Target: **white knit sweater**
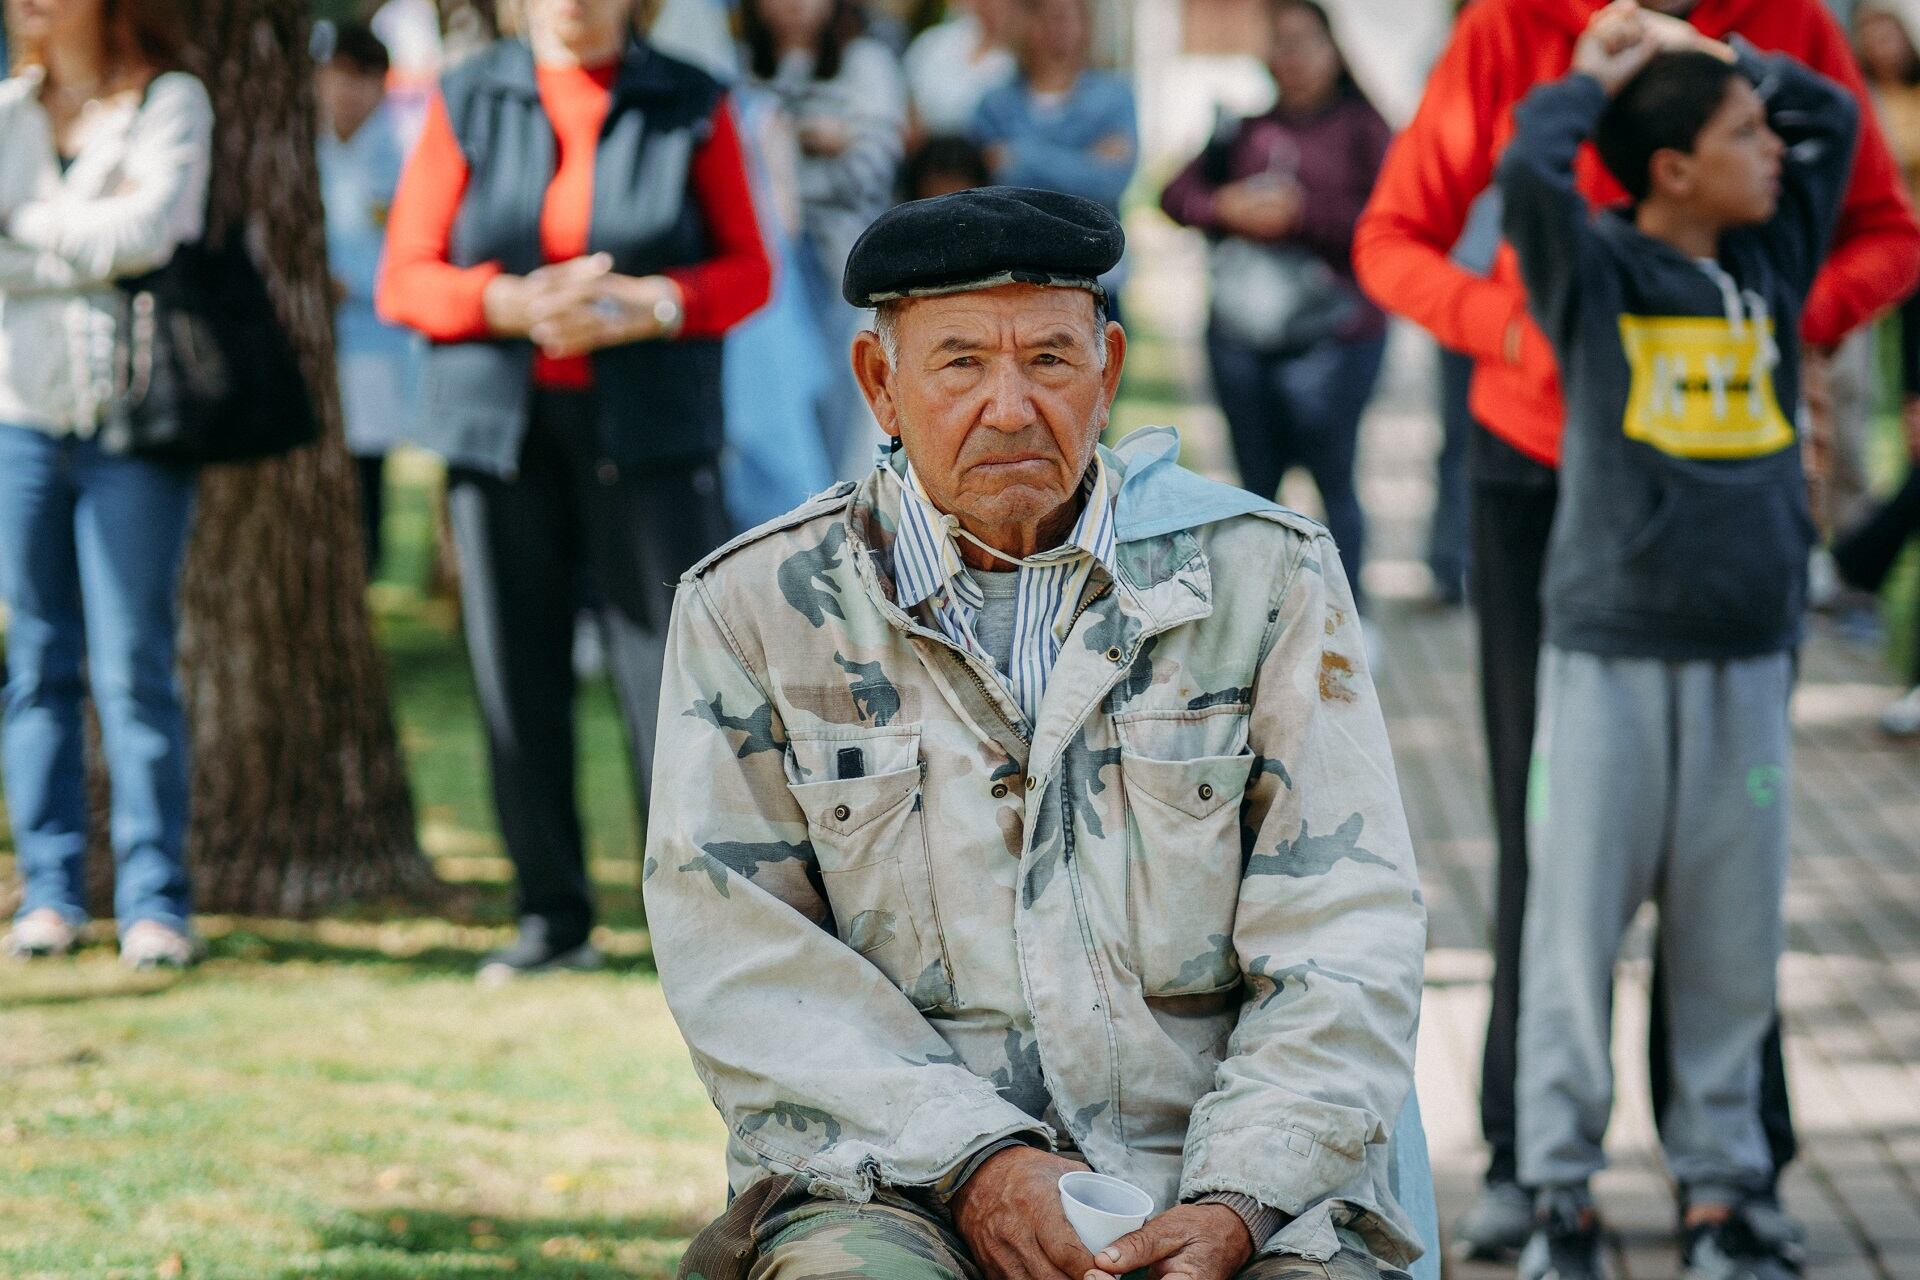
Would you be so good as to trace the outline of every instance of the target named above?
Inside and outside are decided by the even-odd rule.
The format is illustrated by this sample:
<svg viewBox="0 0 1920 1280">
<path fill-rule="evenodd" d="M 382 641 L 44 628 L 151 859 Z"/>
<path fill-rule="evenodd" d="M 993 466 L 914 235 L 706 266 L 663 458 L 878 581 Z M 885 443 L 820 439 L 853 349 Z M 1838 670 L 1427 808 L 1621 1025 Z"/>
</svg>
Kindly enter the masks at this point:
<svg viewBox="0 0 1920 1280">
<path fill-rule="evenodd" d="M 180 244 L 197 240 L 203 229 L 213 118 L 205 88 L 193 76 L 173 71 L 154 79 L 143 100 L 133 93 L 89 104 L 79 124 L 77 154 L 63 175 L 55 152 L 49 120 L 39 100 L 40 71 L 32 69 L 0 82 L 0 422 L 57 433 L 91 434 L 110 391 L 115 337 L 113 280 L 161 267 Z"/>
</svg>

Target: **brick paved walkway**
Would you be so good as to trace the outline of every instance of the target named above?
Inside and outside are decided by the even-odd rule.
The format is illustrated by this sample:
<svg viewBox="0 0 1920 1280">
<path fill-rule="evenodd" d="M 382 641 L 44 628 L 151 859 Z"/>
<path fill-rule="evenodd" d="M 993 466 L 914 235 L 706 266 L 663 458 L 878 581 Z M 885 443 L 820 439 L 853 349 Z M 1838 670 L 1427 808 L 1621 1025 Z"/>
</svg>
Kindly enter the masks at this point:
<svg viewBox="0 0 1920 1280">
<path fill-rule="evenodd" d="M 1808 1225 L 1813 1277 L 1823 1280 L 1920 1280 L 1920 745 L 1898 745 L 1877 734 L 1873 714 L 1897 692 L 1875 658 L 1816 628 L 1794 707 L 1797 750 L 1793 872 L 1789 891 L 1790 949 L 1782 971 L 1790 1081 L 1804 1150 L 1784 1184 L 1789 1205 Z M 1373 520 L 1368 578 L 1387 655 L 1378 676 L 1423 876 L 1432 924 L 1419 1074 L 1444 1224 L 1466 1206 L 1484 1166 L 1477 1121 L 1478 1064 L 1488 1000 L 1492 846 L 1469 617 L 1419 605 L 1426 581 L 1422 557 L 1438 428 L 1432 413 L 1432 357 L 1417 334 L 1397 333 L 1389 369 L 1363 435 L 1362 492 Z M 1645 1068 L 1647 920 L 1631 938 L 1616 1013 L 1616 1062 L 1621 1094 L 1609 1143 L 1614 1165 L 1597 1184 L 1629 1280 L 1676 1274 L 1671 1193 L 1653 1141 Z M 1171 343 L 1158 357 L 1189 396 L 1176 416 L 1199 468 L 1232 478 L 1218 415 L 1210 409 L 1197 343 L 1204 274 L 1191 241 L 1158 225 L 1134 229 L 1143 279 L 1133 296 Z M 1509 1275 L 1503 1267 L 1452 1266 L 1456 1280 Z"/>
</svg>

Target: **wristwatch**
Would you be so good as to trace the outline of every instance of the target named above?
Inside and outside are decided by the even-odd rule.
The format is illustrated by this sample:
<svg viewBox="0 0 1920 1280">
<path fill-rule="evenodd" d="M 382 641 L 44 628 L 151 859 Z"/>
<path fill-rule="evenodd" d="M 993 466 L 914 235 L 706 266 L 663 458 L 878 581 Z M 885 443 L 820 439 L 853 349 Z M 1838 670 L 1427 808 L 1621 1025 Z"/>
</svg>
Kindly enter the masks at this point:
<svg viewBox="0 0 1920 1280">
<path fill-rule="evenodd" d="M 652 308 L 652 316 L 664 336 L 672 336 L 677 334 L 684 318 L 684 310 L 676 291 L 669 291 L 656 300 Z"/>
</svg>

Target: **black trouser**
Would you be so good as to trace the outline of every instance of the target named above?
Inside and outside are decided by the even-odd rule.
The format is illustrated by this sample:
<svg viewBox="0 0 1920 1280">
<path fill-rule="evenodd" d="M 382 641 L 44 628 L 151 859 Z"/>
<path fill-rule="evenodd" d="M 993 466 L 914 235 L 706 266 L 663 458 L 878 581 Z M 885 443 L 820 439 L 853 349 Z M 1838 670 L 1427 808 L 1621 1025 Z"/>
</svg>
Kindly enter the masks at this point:
<svg viewBox="0 0 1920 1280">
<path fill-rule="evenodd" d="M 1832 551 L 1839 573 L 1850 585 L 1877 593 L 1908 541 L 1920 532 L 1920 462 L 1911 465 L 1901 489 L 1833 543 Z M 1920 685 L 1920 645 L 1915 646 L 1912 680 Z"/>
<path fill-rule="evenodd" d="M 1354 474 L 1359 430 L 1384 358 L 1386 337 L 1347 341 L 1328 339 L 1297 353 L 1276 356 L 1245 347 L 1217 331 L 1209 331 L 1207 347 L 1215 391 L 1228 427 L 1242 486 L 1264 498 L 1274 498 L 1288 469 L 1298 464 L 1310 471 L 1320 495 L 1326 524 L 1337 546 L 1357 605 L 1366 608 L 1362 583 L 1366 521 Z"/>
<path fill-rule="evenodd" d="M 1542 633 L 1541 587 L 1546 549 L 1557 497 L 1557 476 L 1552 469 L 1531 461 L 1477 426 L 1470 443 L 1470 553 L 1469 596 L 1477 618 L 1483 725 L 1488 750 L 1496 846 L 1492 1000 L 1482 1068 L 1481 1123 L 1492 1154 L 1488 1181 L 1509 1183 L 1517 1178 L 1515 1083 L 1522 925 L 1527 883 L 1526 796 L 1536 712 L 1537 665 Z"/>
<path fill-rule="evenodd" d="M 651 773 L 665 639 L 675 581 L 728 533 L 716 462 L 709 457 L 620 469 L 600 456 L 590 394 L 541 392 L 536 397 L 517 476 L 508 479 L 461 468 L 449 469 L 449 511 L 460 563 L 465 629 L 488 740 L 495 805 L 504 841 L 516 872 L 520 916 L 542 918 L 556 948 L 584 941 L 594 919 L 576 796 L 573 640 L 582 573 L 589 581 L 630 752 L 637 797 L 643 806 Z"/>
<path fill-rule="evenodd" d="M 1526 800 L 1536 713 L 1538 657 L 1542 639 L 1541 595 L 1547 544 L 1557 499 L 1557 477 L 1552 469 L 1529 460 L 1482 428 L 1474 430 L 1470 456 L 1472 483 L 1470 597 L 1477 616 L 1483 716 L 1491 775 L 1496 844 L 1492 999 L 1483 1058 L 1480 1122 L 1491 1151 L 1488 1182 L 1516 1180 L 1516 1068 L 1522 926 L 1527 884 Z M 1761 1116 L 1777 1172 L 1796 1152 L 1777 1017 L 1762 1049 Z M 1656 1120 L 1664 1112 L 1670 1081 L 1662 968 L 1656 960 L 1649 1034 L 1650 1074 Z"/>
<path fill-rule="evenodd" d="M 362 535 L 367 577 L 370 582 L 377 576 L 382 554 L 382 533 L 385 510 L 384 477 L 385 454 L 354 457 L 360 504 Z"/>
</svg>

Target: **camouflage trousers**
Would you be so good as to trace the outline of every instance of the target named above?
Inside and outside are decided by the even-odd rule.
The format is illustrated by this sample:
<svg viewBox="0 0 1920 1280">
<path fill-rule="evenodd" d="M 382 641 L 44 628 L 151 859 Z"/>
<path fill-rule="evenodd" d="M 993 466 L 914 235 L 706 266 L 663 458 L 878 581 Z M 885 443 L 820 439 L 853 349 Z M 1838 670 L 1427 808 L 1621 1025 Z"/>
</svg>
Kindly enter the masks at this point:
<svg viewBox="0 0 1920 1280">
<path fill-rule="evenodd" d="M 742 1197 L 697 1240 L 680 1266 L 680 1280 L 984 1280 L 963 1242 L 941 1215 L 906 1197 L 884 1192 L 865 1205 L 791 1192 Z M 1353 1241 L 1325 1263 L 1287 1254 L 1256 1257 L 1235 1280 L 1403 1280 L 1405 1274 L 1379 1265 Z"/>
</svg>

